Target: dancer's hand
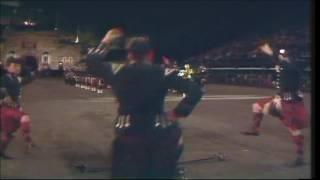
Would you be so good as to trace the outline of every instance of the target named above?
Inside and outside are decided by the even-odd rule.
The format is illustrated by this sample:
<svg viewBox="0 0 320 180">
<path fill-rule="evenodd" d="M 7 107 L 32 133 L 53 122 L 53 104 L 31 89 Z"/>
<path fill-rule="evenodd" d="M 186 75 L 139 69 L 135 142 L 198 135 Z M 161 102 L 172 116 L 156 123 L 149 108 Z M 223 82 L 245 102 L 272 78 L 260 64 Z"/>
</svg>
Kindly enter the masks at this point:
<svg viewBox="0 0 320 180">
<path fill-rule="evenodd" d="M 101 43 L 105 44 L 109 44 L 114 40 L 118 38 L 123 36 L 124 34 L 122 30 L 118 28 L 112 28 L 114 29 L 110 29 L 106 34 L 101 41 Z"/>
<path fill-rule="evenodd" d="M 273 51 L 269 44 L 267 43 L 259 47 L 260 50 L 266 54 L 270 56 L 274 55 L 273 54 Z"/>
</svg>

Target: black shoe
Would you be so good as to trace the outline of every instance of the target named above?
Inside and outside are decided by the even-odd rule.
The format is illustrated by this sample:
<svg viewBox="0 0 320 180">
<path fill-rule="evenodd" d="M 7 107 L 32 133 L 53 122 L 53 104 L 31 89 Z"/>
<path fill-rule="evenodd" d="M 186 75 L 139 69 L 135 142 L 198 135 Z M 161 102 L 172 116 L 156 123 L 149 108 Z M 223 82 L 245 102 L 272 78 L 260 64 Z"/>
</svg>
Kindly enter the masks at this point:
<svg viewBox="0 0 320 180">
<path fill-rule="evenodd" d="M 297 167 L 305 165 L 305 161 L 304 161 L 303 157 L 300 156 L 298 157 L 292 162 L 287 165 L 290 167 Z"/>
<path fill-rule="evenodd" d="M 13 157 L 9 156 L 4 153 L 0 153 L 0 158 L 3 159 L 8 160 L 15 159 Z"/>
<path fill-rule="evenodd" d="M 251 131 L 245 131 L 241 132 L 241 134 L 251 136 L 259 136 L 259 132 L 257 131 L 253 131 L 249 130 Z"/>
<path fill-rule="evenodd" d="M 83 173 L 86 172 L 87 168 L 87 166 L 83 163 L 80 162 L 80 163 L 73 164 L 73 166 L 81 172 Z"/>
</svg>

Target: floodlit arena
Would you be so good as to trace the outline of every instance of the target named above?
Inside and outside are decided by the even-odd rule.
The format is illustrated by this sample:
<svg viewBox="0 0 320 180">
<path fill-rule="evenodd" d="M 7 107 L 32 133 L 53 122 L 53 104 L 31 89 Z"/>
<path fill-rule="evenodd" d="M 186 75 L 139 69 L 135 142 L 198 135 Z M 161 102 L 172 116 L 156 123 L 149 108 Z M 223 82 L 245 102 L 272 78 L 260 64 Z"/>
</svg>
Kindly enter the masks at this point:
<svg viewBox="0 0 320 180">
<path fill-rule="evenodd" d="M 261 135 L 257 137 L 245 136 L 239 133 L 251 125 L 251 107 L 253 102 L 260 98 L 270 96 L 275 93 L 275 89 L 269 89 L 222 85 L 207 85 L 205 89 L 205 93 L 200 103 L 190 117 L 180 120 L 184 133 L 185 150 L 180 161 L 180 166 L 185 168 L 187 178 L 203 178 L 214 179 L 231 178 L 278 179 L 301 179 L 310 177 L 311 166 L 310 151 L 311 145 L 310 128 L 304 129 L 305 139 L 305 151 L 306 165 L 294 168 L 285 166 L 287 162 L 293 160 L 294 154 L 294 145 L 291 141 L 289 133 L 278 119 L 271 117 L 266 117 L 262 123 Z M 20 160 L 6 161 L 1 161 L 1 178 L 49 178 L 54 177 L 59 179 L 66 178 L 95 178 L 102 179 L 109 178 L 110 174 L 109 170 L 111 163 L 110 157 L 111 145 L 114 131 L 113 127 L 117 104 L 108 89 L 102 95 L 90 91 L 66 85 L 60 79 L 39 79 L 29 86 L 25 87 L 23 102 L 25 109 L 33 118 L 33 137 L 38 146 L 28 156 L 22 152 L 23 143 L 19 133 L 8 150 Z M 173 94 L 168 94 L 166 108 L 173 107 L 181 97 Z M 310 93 L 304 93 L 306 109 L 310 112 Z M 92 169 L 87 172 L 81 172 L 77 165 L 84 163 Z M 220 153 L 225 156 L 225 160 L 221 161 L 214 157 Z"/>
<path fill-rule="evenodd" d="M 0 0 L 0 179 L 175 179 L 179 180 L 198 179 L 310 179 L 315 175 L 315 153 L 320 151 L 314 149 L 315 112 L 314 77 L 313 49 L 314 34 L 312 0 L 269 1 L 263 0 L 227 0 L 219 1 L 194 0 L 177 1 L 111 0 L 72 0 L 56 1 Z"/>
</svg>

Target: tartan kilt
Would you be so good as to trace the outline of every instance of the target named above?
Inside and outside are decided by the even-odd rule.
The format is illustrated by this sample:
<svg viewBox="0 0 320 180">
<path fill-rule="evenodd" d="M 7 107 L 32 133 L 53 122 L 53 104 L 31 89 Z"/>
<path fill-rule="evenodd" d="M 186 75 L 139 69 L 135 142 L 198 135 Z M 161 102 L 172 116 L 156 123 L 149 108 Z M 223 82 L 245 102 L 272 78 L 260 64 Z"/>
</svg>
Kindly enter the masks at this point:
<svg viewBox="0 0 320 180">
<path fill-rule="evenodd" d="M 290 127 L 294 129 L 302 129 L 308 127 L 309 124 L 307 112 L 305 107 L 303 101 L 295 102 L 286 101 L 282 101 L 282 118 L 281 118 L 284 124 L 288 127 Z"/>
</svg>

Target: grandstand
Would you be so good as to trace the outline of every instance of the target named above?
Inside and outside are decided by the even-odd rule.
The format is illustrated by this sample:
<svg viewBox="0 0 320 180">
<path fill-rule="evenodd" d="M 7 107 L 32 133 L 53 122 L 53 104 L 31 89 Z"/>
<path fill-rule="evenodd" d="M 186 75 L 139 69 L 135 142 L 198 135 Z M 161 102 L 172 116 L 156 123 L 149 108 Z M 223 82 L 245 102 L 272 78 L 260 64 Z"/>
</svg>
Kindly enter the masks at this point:
<svg viewBox="0 0 320 180">
<path fill-rule="evenodd" d="M 260 51 L 258 47 L 267 42 L 276 51 L 283 48 L 287 50 L 290 54 L 291 58 L 295 60 L 298 65 L 303 71 L 303 86 L 305 90 L 310 89 L 310 59 L 311 54 L 310 50 L 311 42 L 309 30 L 308 28 L 289 28 L 291 29 L 281 30 L 275 33 L 263 35 L 253 35 L 229 42 L 217 48 L 214 48 L 202 54 L 188 58 L 184 61 L 196 67 L 202 65 L 209 69 L 208 74 L 208 82 L 216 83 L 231 84 L 255 86 L 273 88 L 272 76 L 273 72 L 272 67 L 274 67 L 274 59 Z"/>
</svg>

